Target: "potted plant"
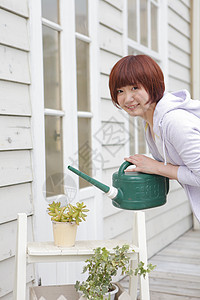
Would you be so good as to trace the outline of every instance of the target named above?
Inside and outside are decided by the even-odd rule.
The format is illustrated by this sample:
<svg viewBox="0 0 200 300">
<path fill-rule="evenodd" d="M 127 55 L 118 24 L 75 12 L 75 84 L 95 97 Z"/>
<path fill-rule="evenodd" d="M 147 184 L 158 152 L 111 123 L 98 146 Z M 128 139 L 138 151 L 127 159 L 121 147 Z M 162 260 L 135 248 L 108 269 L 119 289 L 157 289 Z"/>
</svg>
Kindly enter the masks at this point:
<svg viewBox="0 0 200 300">
<path fill-rule="evenodd" d="M 69 204 L 65 206 L 61 206 L 61 202 L 54 202 L 51 204 L 49 204 L 48 209 L 48 213 L 51 217 L 52 222 L 53 226 L 54 244 L 57 246 L 66 247 L 70 247 L 74 245 L 75 243 L 77 228 L 80 222 L 85 221 L 87 216 L 85 213 L 89 211 L 86 207 L 86 206 L 83 202 L 81 203 L 77 202 L 76 205 Z"/>
<path fill-rule="evenodd" d="M 156 267 L 149 263 L 145 270 L 143 261 L 138 263 L 138 267 L 133 271 L 130 267 L 128 253 L 129 245 L 123 245 L 122 247 L 116 246 L 118 247 L 113 248 L 113 251 L 108 251 L 105 247 L 103 248 L 97 247 L 99 248 L 94 249 L 94 254 L 90 258 L 86 260 L 86 264 L 83 269 L 83 273 L 88 272 L 88 276 L 86 281 L 82 282 L 76 281 L 75 287 L 77 291 L 82 292 L 82 299 L 84 300 L 88 299 L 99 300 L 109 299 L 110 300 L 114 299 L 115 295 L 118 291 L 118 287 L 112 283 L 112 278 L 116 275 L 118 270 L 121 269 L 121 275 L 131 275 L 133 274 L 142 276 L 145 278 L 146 274 Z"/>
</svg>

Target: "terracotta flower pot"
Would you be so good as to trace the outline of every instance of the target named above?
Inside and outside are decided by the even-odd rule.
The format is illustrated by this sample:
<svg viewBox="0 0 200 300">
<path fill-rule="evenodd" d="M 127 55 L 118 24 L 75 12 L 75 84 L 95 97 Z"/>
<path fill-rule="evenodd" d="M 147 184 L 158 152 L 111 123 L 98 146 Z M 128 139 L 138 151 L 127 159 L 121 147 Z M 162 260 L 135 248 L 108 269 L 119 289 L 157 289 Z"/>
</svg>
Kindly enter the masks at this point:
<svg viewBox="0 0 200 300">
<path fill-rule="evenodd" d="M 56 246 L 65 247 L 69 247 L 74 246 L 76 238 L 77 226 L 79 226 L 75 223 L 63 222 L 58 222 L 52 221 L 53 227 L 54 243 Z"/>
</svg>

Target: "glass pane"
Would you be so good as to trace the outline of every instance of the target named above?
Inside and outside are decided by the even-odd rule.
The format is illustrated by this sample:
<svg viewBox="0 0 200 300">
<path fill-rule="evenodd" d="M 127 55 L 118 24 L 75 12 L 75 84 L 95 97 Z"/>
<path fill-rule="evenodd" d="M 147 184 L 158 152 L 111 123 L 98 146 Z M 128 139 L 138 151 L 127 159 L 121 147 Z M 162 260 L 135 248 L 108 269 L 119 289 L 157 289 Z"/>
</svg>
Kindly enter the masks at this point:
<svg viewBox="0 0 200 300">
<path fill-rule="evenodd" d="M 45 116 L 45 131 L 46 165 L 46 195 L 47 197 L 65 193 L 64 192 L 63 185 L 63 166 L 62 135 L 62 119 L 59 117 L 49 116 Z"/>
<path fill-rule="evenodd" d="M 89 44 L 86 43 L 77 39 L 76 44 L 76 53 L 77 73 L 77 87 L 78 107 L 78 111 L 90 111 L 89 86 Z"/>
<path fill-rule="evenodd" d="M 155 5 L 151 4 L 151 46 L 152 50 L 158 51 L 158 34 L 157 29 L 158 31 L 157 12 L 158 14 L 157 10 L 157 7 Z"/>
<path fill-rule="evenodd" d="M 140 0 L 140 40 L 141 44 L 145 45 L 143 46 L 148 46 L 148 42 L 147 35 L 148 35 L 147 30 L 147 0 Z"/>
<path fill-rule="evenodd" d="M 42 17 L 43 17 L 47 19 L 56 23 L 59 23 L 59 0 L 42 0 Z"/>
<path fill-rule="evenodd" d="M 128 37 L 134 40 L 137 40 L 137 23 L 136 6 L 136 0 L 128 0 Z"/>
<path fill-rule="evenodd" d="M 137 118 L 138 130 L 138 142 L 139 150 L 138 148 L 139 154 L 143 154 L 146 153 L 146 146 L 144 134 L 144 130 L 143 123 L 142 124 L 143 120 L 141 118 Z"/>
<path fill-rule="evenodd" d="M 59 33 L 45 26 L 43 26 L 43 52 L 44 74 L 44 90 L 45 108 L 57 109 L 61 109 L 60 90 L 60 77 L 59 54 Z"/>
<path fill-rule="evenodd" d="M 76 32 L 86 35 L 88 35 L 88 0 L 75 0 L 75 4 L 76 22 Z"/>
<path fill-rule="evenodd" d="M 90 176 L 92 175 L 92 158 L 91 139 L 91 119 L 87 118 L 79 118 L 78 121 L 78 135 L 79 155 L 79 169 Z M 90 186 L 90 184 L 84 180 L 80 178 L 79 179 L 80 188 L 84 188 L 85 187 Z"/>
</svg>

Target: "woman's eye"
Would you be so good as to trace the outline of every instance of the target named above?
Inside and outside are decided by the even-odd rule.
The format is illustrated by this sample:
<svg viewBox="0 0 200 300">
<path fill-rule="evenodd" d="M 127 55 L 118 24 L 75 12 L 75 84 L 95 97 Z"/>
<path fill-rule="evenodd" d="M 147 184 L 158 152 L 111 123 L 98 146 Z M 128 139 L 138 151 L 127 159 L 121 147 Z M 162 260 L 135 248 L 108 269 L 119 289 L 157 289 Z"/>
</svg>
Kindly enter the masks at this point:
<svg viewBox="0 0 200 300">
<path fill-rule="evenodd" d="M 123 92 L 122 90 L 117 90 L 118 95 L 119 94 Z"/>
<path fill-rule="evenodd" d="M 131 89 L 135 90 L 138 89 L 138 88 L 139 87 L 135 86 Z"/>
</svg>

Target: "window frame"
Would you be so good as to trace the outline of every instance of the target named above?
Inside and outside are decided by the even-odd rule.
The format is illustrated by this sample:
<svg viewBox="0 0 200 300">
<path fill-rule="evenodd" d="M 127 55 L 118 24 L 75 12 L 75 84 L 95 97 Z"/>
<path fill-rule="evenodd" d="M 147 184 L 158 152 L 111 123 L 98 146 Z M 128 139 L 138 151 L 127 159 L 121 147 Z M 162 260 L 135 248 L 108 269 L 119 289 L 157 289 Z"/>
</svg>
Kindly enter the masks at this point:
<svg viewBox="0 0 200 300">
<path fill-rule="evenodd" d="M 67 168 L 68 164 L 72 161 L 69 159 L 73 157 L 74 162 L 78 160 L 78 118 L 91 118 L 91 148 L 96 147 L 100 150 L 101 145 L 97 144 L 92 137 L 95 132 L 100 127 L 99 108 L 98 100 L 99 98 L 98 86 L 99 74 L 97 66 L 98 64 L 98 46 L 97 33 L 98 27 L 97 16 L 94 12 L 98 11 L 97 6 L 97 2 L 92 0 L 88 0 L 88 37 L 75 31 L 75 5 L 74 0 L 70 0 L 68 4 L 65 0 L 60 0 L 60 5 L 59 9 L 60 17 L 60 25 L 44 18 L 42 18 L 42 24 L 60 32 L 60 55 L 61 101 L 62 110 L 44 109 L 44 117 L 47 115 L 58 116 L 62 118 L 63 130 L 63 171 L 65 175 L 69 172 Z M 90 82 L 89 86 L 90 102 L 90 112 L 86 111 L 77 111 L 77 88 L 76 65 L 76 39 L 89 43 L 89 64 Z M 70 176 L 72 176 L 79 191 L 79 200 L 83 200 L 95 195 L 94 189 L 91 186 L 79 189 L 79 178 L 71 173 Z M 64 195 L 55 195 L 57 196 L 48 197 L 46 201 L 54 201 Z M 101 170 L 97 173 L 101 176 Z M 66 67 L 62 66 L 68 66 L 69 72 Z M 66 99 L 70 99 L 70 101 L 66 101 Z M 92 99 L 96 99 L 96 101 L 92 101 Z"/>
</svg>

